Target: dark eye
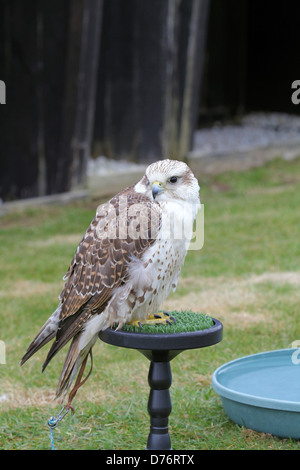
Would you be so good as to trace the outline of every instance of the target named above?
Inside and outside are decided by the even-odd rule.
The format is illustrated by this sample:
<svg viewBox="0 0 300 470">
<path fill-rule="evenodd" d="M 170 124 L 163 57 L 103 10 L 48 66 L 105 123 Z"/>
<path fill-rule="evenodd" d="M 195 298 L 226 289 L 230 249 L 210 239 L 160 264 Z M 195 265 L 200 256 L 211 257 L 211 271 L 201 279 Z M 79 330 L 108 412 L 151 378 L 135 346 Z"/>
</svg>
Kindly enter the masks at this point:
<svg viewBox="0 0 300 470">
<path fill-rule="evenodd" d="M 149 185 L 149 181 L 146 175 L 145 174 L 143 181 L 142 181 L 147 187 Z"/>
<path fill-rule="evenodd" d="M 176 183 L 178 179 L 177 176 L 172 176 L 169 180 L 170 183 Z"/>
</svg>

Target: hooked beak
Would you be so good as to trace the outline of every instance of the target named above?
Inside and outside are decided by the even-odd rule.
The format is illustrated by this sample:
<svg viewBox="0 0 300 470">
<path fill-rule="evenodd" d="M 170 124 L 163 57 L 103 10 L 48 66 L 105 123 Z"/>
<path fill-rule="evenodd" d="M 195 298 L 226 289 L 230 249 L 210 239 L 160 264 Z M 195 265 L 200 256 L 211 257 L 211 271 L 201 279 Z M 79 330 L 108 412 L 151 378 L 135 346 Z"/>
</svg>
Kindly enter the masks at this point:
<svg viewBox="0 0 300 470">
<path fill-rule="evenodd" d="M 157 195 L 158 195 L 164 191 L 164 189 L 161 183 L 157 181 L 155 181 L 152 186 L 152 194 L 154 199 L 155 199 Z"/>
</svg>

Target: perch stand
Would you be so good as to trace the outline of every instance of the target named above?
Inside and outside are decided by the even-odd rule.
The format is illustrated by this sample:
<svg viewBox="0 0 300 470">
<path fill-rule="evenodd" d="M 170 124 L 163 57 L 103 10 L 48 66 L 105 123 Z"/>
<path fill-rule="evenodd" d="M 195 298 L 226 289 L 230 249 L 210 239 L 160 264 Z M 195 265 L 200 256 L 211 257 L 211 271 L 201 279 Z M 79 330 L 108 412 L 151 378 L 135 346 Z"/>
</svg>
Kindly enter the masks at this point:
<svg viewBox="0 0 300 470">
<path fill-rule="evenodd" d="M 194 349 L 206 347 L 216 344 L 222 340 L 222 334 L 223 326 L 218 320 L 213 319 L 214 325 L 207 329 L 181 333 L 172 333 L 168 334 L 162 333 L 157 334 L 138 332 L 129 332 L 120 330 L 108 329 L 99 333 L 99 338 L 106 343 L 113 345 L 137 350 L 145 356 L 150 362 L 148 380 L 150 388 L 150 392 L 148 404 L 148 410 L 150 417 L 150 432 L 148 438 L 146 450 L 172 450 L 171 441 L 168 428 L 168 420 L 172 407 L 169 389 L 172 382 L 171 366 L 170 364 L 171 360 L 183 351 L 189 349 Z"/>
</svg>

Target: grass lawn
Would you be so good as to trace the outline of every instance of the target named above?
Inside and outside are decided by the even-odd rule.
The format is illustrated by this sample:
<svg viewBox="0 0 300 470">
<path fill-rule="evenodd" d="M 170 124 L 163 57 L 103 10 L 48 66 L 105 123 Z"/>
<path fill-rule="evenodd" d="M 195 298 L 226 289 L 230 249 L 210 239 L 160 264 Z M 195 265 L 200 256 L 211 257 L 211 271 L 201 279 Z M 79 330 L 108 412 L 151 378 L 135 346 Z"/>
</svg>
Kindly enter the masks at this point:
<svg viewBox="0 0 300 470">
<path fill-rule="evenodd" d="M 237 426 L 229 420 L 224 412 L 219 398 L 211 387 L 211 376 L 216 368 L 227 361 L 249 354 L 289 347 L 293 341 L 300 340 L 299 308 L 300 304 L 300 159 L 289 162 L 278 159 L 261 168 L 238 173 L 232 172 L 212 177 L 198 175 L 201 187 L 201 199 L 205 206 L 205 242 L 202 250 L 188 253 L 176 293 L 168 298 L 163 307 L 167 310 L 191 310 L 205 313 L 220 320 L 224 326 L 223 341 L 215 346 L 199 350 L 186 351 L 172 361 L 173 383 L 171 389 L 173 409 L 170 418 L 170 431 L 173 448 L 185 450 L 208 449 L 300 449 L 300 442 L 265 435 Z M 29 343 L 56 306 L 64 275 L 78 243 L 94 215 L 97 200 L 62 206 L 49 206 L 8 215 L 0 219 L 0 294 L 2 307 L 0 311 L 0 339 L 6 344 L 6 364 L 0 364 L 0 449 L 50 449 L 48 422 L 50 416 L 59 413 L 61 406 L 52 400 L 66 352 L 60 352 L 41 375 L 41 367 L 48 348 L 42 349 L 20 369 L 19 362 Z M 75 397 L 75 415 L 69 414 L 53 432 L 57 449 L 145 449 L 149 427 L 147 405 L 149 388 L 147 383 L 148 361 L 139 352 L 107 345 L 99 341 L 94 348 L 94 367 L 92 375 Z"/>
</svg>

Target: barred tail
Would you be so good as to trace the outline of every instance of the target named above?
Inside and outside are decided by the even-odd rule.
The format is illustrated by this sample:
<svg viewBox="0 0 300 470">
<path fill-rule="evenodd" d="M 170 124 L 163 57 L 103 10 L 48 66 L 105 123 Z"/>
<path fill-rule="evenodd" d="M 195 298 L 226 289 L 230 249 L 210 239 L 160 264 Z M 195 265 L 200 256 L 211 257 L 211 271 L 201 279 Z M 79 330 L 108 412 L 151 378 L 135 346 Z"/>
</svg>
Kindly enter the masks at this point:
<svg viewBox="0 0 300 470">
<path fill-rule="evenodd" d="M 69 397 L 69 403 L 71 402 L 75 395 L 78 389 L 88 378 L 92 370 L 92 348 L 97 338 L 97 334 L 93 339 L 83 350 L 79 350 L 79 343 L 81 334 L 79 332 L 73 339 L 69 349 L 59 381 L 56 392 L 56 399 L 62 396 L 62 400 L 70 388 L 77 374 L 77 376 L 74 388 L 71 391 Z M 82 380 L 83 373 L 85 369 L 87 361 L 89 354 L 91 357 L 91 368 L 88 374 L 84 380 Z"/>
<path fill-rule="evenodd" d="M 40 331 L 35 338 L 31 343 L 28 348 L 25 354 L 22 358 L 20 364 L 21 366 L 34 354 L 41 348 L 51 340 L 55 337 L 58 327 L 60 312 L 61 307 L 59 306 L 43 326 Z"/>
</svg>

